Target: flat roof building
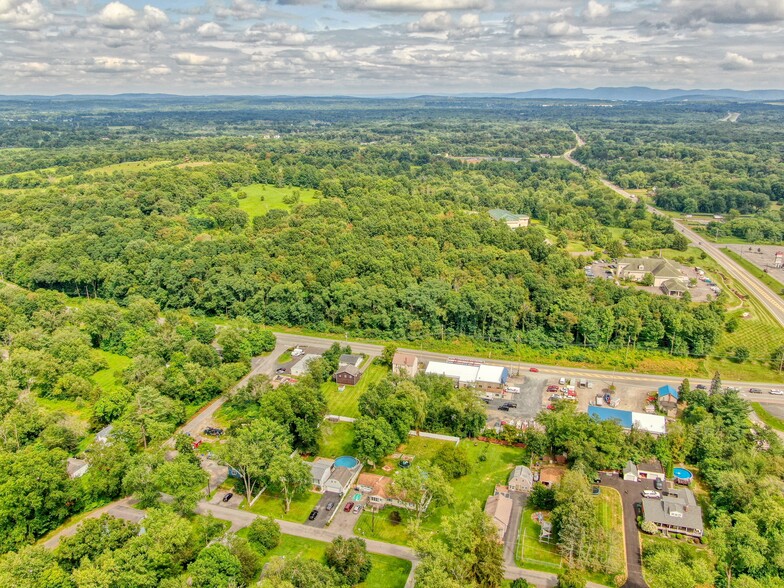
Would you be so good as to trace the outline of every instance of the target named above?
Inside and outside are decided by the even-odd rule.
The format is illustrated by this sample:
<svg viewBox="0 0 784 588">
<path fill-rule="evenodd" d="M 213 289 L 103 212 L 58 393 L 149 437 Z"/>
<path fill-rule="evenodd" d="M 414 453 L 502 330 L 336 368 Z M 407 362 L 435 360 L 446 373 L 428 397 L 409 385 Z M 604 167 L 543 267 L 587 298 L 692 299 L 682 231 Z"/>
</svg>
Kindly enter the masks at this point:
<svg viewBox="0 0 784 588">
<path fill-rule="evenodd" d="M 600 406 L 588 406 L 588 415 L 600 421 L 614 421 L 621 425 L 624 429 L 629 429 L 633 428 L 659 435 L 666 433 L 666 421 L 665 417 L 658 415 L 641 413 Z"/>
</svg>

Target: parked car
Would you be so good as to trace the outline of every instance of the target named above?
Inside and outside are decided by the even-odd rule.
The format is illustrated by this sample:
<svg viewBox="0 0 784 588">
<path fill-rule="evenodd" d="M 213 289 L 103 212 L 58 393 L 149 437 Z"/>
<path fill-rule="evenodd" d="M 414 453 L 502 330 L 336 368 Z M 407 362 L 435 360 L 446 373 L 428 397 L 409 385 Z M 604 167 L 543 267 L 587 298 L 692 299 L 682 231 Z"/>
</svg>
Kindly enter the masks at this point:
<svg viewBox="0 0 784 588">
<path fill-rule="evenodd" d="M 707 386 L 706 386 L 702 384 L 699 384 L 695 386 L 696 389 L 701 390 L 707 390 Z"/>
<path fill-rule="evenodd" d="M 771 389 L 769 393 L 773 395 L 784 395 L 784 390 L 778 389 Z"/>
<path fill-rule="evenodd" d="M 485 398 L 481 398 L 481 400 L 485 403 L 489 405 L 491 401 L 491 399 Z"/>
<path fill-rule="evenodd" d="M 498 407 L 498 410 L 503 411 L 509 411 L 509 406 L 505 405 L 502 405 Z"/>
<path fill-rule="evenodd" d="M 285 372 L 286 371 L 285 368 L 280 367 L 282 368 L 276 368 L 276 373 L 280 374 Z"/>
<path fill-rule="evenodd" d="M 548 400 L 552 402 L 553 401 L 562 400 L 563 398 L 563 396 L 559 394 L 554 394 L 550 396 Z"/>
<path fill-rule="evenodd" d="M 332 502 L 328 502 L 325 508 L 325 510 L 329 512 L 330 511 L 334 508 L 335 504 L 335 503 L 331 501 Z"/>
<path fill-rule="evenodd" d="M 513 402 L 508 402 L 503 404 L 509 408 L 516 408 L 518 407 L 517 403 Z"/>
<path fill-rule="evenodd" d="M 204 429 L 204 434 L 212 436 L 219 436 L 223 434 L 224 430 L 220 428 L 212 427 L 208 427 Z"/>
<path fill-rule="evenodd" d="M 344 507 L 344 512 L 350 512 L 354 506 L 354 502 L 347 502 L 345 506 Z"/>
<path fill-rule="evenodd" d="M 551 385 L 547 386 L 547 392 L 556 392 L 560 389 L 558 385 Z"/>
<path fill-rule="evenodd" d="M 535 372 L 533 373 L 539 372 L 539 369 L 535 367 L 531 367 L 529 370 L 529 372 Z"/>
<path fill-rule="evenodd" d="M 313 509 L 310 514 L 308 518 L 308 520 L 312 521 L 313 520 L 317 517 L 319 512 L 318 509 Z"/>
<path fill-rule="evenodd" d="M 642 495 L 646 498 L 655 499 L 659 499 L 662 497 L 661 496 L 660 492 L 651 490 L 643 490 Z"/>
<path fill-rule="evenodd" d="M 758 394 L 763 392 L 762 389 L 758 388 L 749 388 L 749 393 L 753 393 Z"/>
<path fill-rule="evenodd" d="M 231 492 L 226 493 L 222 499 L 222 500 L 224 503 L 229 501 L 233 497 L 233 493 Z"/>
<path fill-rule="evenodd" d="M 643 516 L 642 515 L 642 504 L 639 502 L 635 502 L 633 506 L 634 506 L 635 512 L 637 517 Z"/>
<path fill-rule="evenodd" d="M 353 511 L 354 514 L 358 514 L 362 509 L 363 508 L 361 504 L 358 504 L 354 506 Z"/>
<path fill-rule="evenodd" d="M 659 491 L 663 490 L 664 486 L 664 482 L 659 478 L 654 479 L 654 485 L 655 489 Z"/>
</svg>

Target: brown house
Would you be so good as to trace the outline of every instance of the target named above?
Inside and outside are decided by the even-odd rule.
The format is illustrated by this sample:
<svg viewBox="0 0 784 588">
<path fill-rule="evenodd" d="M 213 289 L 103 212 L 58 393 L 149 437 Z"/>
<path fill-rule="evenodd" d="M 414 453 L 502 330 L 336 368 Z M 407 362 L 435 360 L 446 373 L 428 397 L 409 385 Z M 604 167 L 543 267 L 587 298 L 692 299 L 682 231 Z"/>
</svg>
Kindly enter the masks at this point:
<svg viewBox="0 0 784 588">
<path fill-rule="evenodd" d="M 334 375 L 335 382 L 340 385 L 356 385 L 360 380 L 362 372 L 356 367 L 352 365 L 346 365 L 340 367 Z"/>
</svg>

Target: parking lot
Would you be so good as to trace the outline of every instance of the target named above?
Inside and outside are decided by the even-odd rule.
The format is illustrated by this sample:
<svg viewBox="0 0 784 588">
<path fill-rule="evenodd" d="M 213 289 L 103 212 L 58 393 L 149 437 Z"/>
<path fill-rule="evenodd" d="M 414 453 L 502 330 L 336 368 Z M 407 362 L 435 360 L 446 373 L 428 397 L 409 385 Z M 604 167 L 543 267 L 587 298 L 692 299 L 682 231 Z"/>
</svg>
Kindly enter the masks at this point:
<svg viewBox="0 0 784 588">
<path fill-rule="evenodd" d="M 520 388 L 520 394 L 515 394 L 513 399 L 494 399 L 487 401 L 488 421 L 488 426 L 497 426 L 502 422 L 510 424 L 519 422 L 523 424 L 527 421 L 532 421 L 542 408 L 541 390 L 547 377 L 532 373 L 523 376 L 511 377 L 508 384 Z M 506 411 L 499 410 L 500 405 L 511 403 L 518 405 Z"/>
</svg>

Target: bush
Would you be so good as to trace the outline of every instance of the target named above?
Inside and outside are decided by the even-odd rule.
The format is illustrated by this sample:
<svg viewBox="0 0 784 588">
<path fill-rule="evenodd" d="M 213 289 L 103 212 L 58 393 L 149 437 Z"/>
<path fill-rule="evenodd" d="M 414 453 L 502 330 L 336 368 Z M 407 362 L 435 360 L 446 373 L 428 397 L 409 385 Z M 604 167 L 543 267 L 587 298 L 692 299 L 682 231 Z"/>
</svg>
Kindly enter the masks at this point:
<svg viewBox="0 0 784 588">
<path fill-rule="evenodd" d="M 396 509 L 391 512 L 389 516 L 389 520 L 392 525 L 399 525 L 402 521 L 402 517 L 399 510 Z"/>
<path fill-rule="evenodd" d="M 452 479 L 456 479 L 468 474 L 471 470 L 471 461 L 465 449 L 461 446 L 450 445 L 439 452 L 432 460 L 432 464 L 441 469 L 448 478 Z"/>
<path fill-rule="evenodd" d="M 247 536 L 249 541 L 263 554 L 276 547 L 279 543 L 281 534 L 279 525 L 272 518 L 260 517 L 253 521 L 249 527 Z"/>
<path fill-rule="evenodd" d="M 534 586 L 531 584 L 526 580 L 522 578 L 517 578 L 519 579 L 516 579 L 511 583 L 510 588 L 531 588 Z"/>
<path fill-rule="evenodd" d="M 560 574 L 559 573 L 557 588 L 585 588 L 587 581 L 585 574 L 580 570 L 572 568 L 568 568 Z"/>
<path fill-rule="evenodd" d="M 534 508 L 541 510 L 550 511 L 556 507 L 555 490 L 547 487 L 540 483 L 536 483 L 533 487 L 528 502 L 528 504 Z"/>
<path fill-rule="evenodd" d="M 371 571 L 372 565 L 367 550 L 366 542 L 362 539 L 337 537 L 326 547 L 325 556 L 327 565 L 336 571 L 345 579 L 347 584 L 352 586 L 363 582 Z"/>
</svg>

